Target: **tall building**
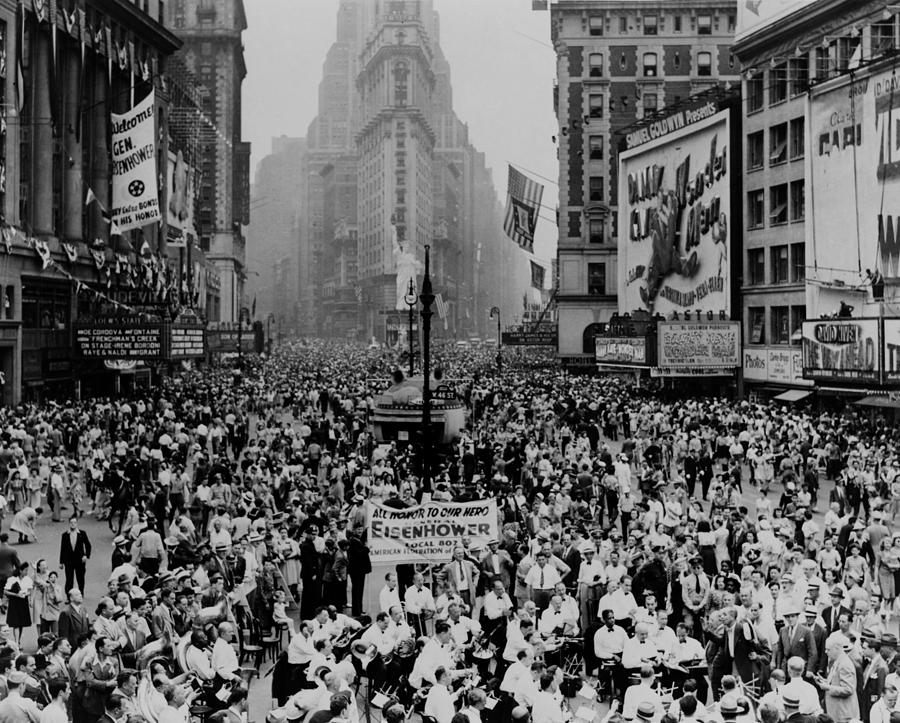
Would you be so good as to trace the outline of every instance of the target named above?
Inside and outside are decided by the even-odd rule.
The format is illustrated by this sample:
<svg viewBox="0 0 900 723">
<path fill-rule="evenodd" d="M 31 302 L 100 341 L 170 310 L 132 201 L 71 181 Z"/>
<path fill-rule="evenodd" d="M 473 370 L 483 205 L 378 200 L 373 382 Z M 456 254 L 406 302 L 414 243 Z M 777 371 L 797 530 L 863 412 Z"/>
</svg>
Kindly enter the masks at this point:
<svg viewBox="0 0 900 723">
<path fill-rule="evenodd" d="M 297 236 L 301 194 L 305 180 L 303 176 L 303 160 L 306 149 L 306 139 L 282 136 L 272 139 L 271 152 L 258 163 L 252 190 L 253 203 L 261 212 L 253 214 L 247 234 L 249 244 L 247 252 L 248 267 L 252 270 L 247 280 L 246 299 L 256 300 L 256 318 L 267 321 L 270 314 L 276 315 L 273 323 L 285 330 L 294 330 L 296 325 L 297 276 L 299 245 Z"/>
<path fill-rule="evenodd" d="M 635 0 L 556 0 L 551 6 L 551 37 L 557 53 L 557 81 L 553 101 L 558 123 L 559 193 L 558 286 L 559 356 L 572 366 L 594 366 L 594 336 L 602 330 L 617 308 L 617 255 L 618 131 L 664 108 L 725 81 L 738 82 L 740 75 L 731 51 L 737 12 L 735 0 L 700 0 L 690 3 L 648 3 Z"/>
<path fill-rule="evenodd" d="M 430 0 L 375 2 L 342 0 L 338 13 L 337 39 L 326 57 L 319 92 L 319 113 L 309 128 L 300 219 L 300 325 L 301 333 L 379 339 L 393 344 L 407 328 L 407 306 L 397 309 L 397 250 L 415 256 L 420 279 L 426 243 L 431 246 L 431 271 L 436 290 L 448 304 L 447 318 L 434 324 L 434 334 L 463 337 L 484 332 L 482 324 L 491 305 L 520 306 L 529 262 L 513 243 L 502 236 L 499 204 L 484 157 L 470 143 L 467 126 L 454 114 L 450 68 L 439 45 L 439 19 Z"/>
<path fill-rule="evenodd" d="M 250 144 L 241 140 L 241 86 L 246 73 L 241 33 L 247 28 L 243 0 L 170 0 L 165 4 L 166 22 L 184 43 L 178 54 L 186 67 L 206 89 L 202 111 L 215 131 L 200 152 L 199 217 L 197 221 L 201 247 L 219 272 L 221 299 L 220 318 L 210 320 L 232 322 L 239 319 L 241 307 L 247 305 L 244 290 L 247 273 L 245 242 L 242 227 L 250 223 Z"/>
<path fill-rule="evenodd" d="M 892 302 L 899 285 L 894 209 L 900 201 L 894 146 L 888 140 L 893 110 L 897 105 L 895 70 L 900 31 L 898 7 L 878 2 L 841 0 L 799 0 L 778 5 L 779 14 L 741 15 L 734 51 L 743 72 L 745 246 L 742 312 L 744 321 L 743 376 L 746 393 L 755 397 L 799 401 L 815 391 L 821 403 L 840 407 L 855 399 L 874 406 L 895 407 L 886 391 L 900 382 L 900 360 L 893 350 L 900 337 L 900 320 Z"/>
</svg>

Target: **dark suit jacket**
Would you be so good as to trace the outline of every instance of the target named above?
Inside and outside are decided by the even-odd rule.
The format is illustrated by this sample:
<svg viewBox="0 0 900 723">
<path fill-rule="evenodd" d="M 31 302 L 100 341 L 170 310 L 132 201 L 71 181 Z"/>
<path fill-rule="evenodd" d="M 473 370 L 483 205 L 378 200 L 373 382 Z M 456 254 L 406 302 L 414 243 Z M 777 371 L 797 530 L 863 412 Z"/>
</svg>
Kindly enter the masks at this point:
<svg viewBox="0 0 900 723">
<path fill-rule="evenodd" d="M 852 614 L 850 609 L 840 605 L 836 612 L 833 606 L 828 607 L 824 608 L 821 614 L 825 627 L 826 636 L 837 630 L 837 621 L 841 614 L 851 615 Z"/>
<path fill-rule="evenodd" d="M 811 627 L 814 641 L 816 645 L 817 657 L 816 662 L 808 661 L 808 667 L 811 671 L 818 672 L 824 676 L 827 665 L 827 657 L 825 654 L 825 644 L 828 634 L 824 628 L 817 623 Z"/>
<path fill-rule="evenodd" d="M 807 669 L 810 669 L 811 661 L 817 660 L 818 653 L 812 631 L 805 624 L 797 623 L 792 635 L 786 624 L 780 631 L 775 654 L 774 666 L 786 670 L 786 662 L 790 657 L 799 656 L 807 662 Z"/>
<path fill-rule="evenodd" d="M 503 549 L 498 549 L 500 571 L 499 576 L 503 583 L 504 589 L 510 589 L 510 585 L 515 578 L 515 566 L 508 552 Z M 492 580 L 496 574 L 493 568 L 490 550 L 480 558 L 479 565 L 483 578 L 487 580 Z"/>
<path fill-rule="evenodd" d="M 67 639 L 75 650 L 77 647 L 77 639 L 81 634 L 89 632 L 92 626 L 86 610 L 83 605 L 79 611 L 74 610 L 69 603 L 61 610 L 58 622 L 58 628 L 59 636 Z"/>
<path fill-rule="evenodd" d="M 147 637 L 143 631 L 138 630 L 136 631 L 126 631 L 125 635 L 126 643 L 120 649 L 120 653 L 124 667 L 131 668 L 136 668 L 137 655 L 143 646 L 147 644 Z"/>
<path fill-rule="evenodd" d="M 578 579 L 582 557 L 576 546 L 573 544 L 570 551 L 566 554 L 565 549 L 561 559 L 569 566 L 570 571 L 563 579 L 567 586 L 573 586 Z"/>
<path fill-rule="evenodd" d="M 66 566 L 76 566 L 82 564 L 81 559 L 85 557 L 89 558 L 91 554 L 91 544 L 86 533 L 83 529 L 78 531 L 75 545 L 73 550 L 68 529 L 62 535 L 60 549 L 60 564 Z"/>
</svg>

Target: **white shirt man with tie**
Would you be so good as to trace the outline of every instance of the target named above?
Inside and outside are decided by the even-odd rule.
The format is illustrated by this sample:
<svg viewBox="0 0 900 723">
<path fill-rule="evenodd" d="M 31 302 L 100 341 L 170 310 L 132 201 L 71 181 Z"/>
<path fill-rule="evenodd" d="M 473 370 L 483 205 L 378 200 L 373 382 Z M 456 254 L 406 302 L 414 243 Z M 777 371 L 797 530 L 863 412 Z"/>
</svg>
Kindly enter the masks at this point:
<svg viewBox="0 0 900 723">
<path fill-rule="evenodd" d="M 599 598 L 600 585 L 606 581 L 603 563 L 596 557 L 596 550 L 593 542 L 587 541 L 581 544 L 582 561 L 577 582 L 577 593 L 580 619 L 586 627 L 590 627 L 596 621 L 597 613 L 597 602 Z"/>
<path fill-rule="evenodd" d="M 531 599 L 539 610 L 546 609 L 555 586 L 561 579 L 560 575 L 554 566 L 548 564 L 548 557 L 542 549 L 536 555 L 536 564 L 530 568 L 524 579 L 525 584 L 528 588 Z"/>
<path fill-rule="evenodd" d="M 512 608 L 512 602 L 500 579 L 495 579 L 491 591 L 485 595 L 484 606 L 484 612 L 486 617 L 491 624 L 492 630 L 498 626 L 504 624 L 508 613 Z"/>
<path fill-rule="evenodd" d="M 458 546 L 454 548 L 453 559 L 445 567 L 447 581 L 451 590 L 460 597 L 470 610 L 474 608 L 479 572 L 477 568 L 470 560 L 466 559 L 463 547 Z"/>
</svg>

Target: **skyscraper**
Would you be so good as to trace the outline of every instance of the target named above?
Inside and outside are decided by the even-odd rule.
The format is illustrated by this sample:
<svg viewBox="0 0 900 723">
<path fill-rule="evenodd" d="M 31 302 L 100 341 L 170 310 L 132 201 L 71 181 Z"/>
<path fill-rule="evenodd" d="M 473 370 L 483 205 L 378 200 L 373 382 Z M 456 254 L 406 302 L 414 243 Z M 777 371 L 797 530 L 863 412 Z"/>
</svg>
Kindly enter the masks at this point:
<svg viewBox="0 0 900 723">
<path fill-rule="evenodd" d="M 247 272 L 242 226 L 250 223 L 250 143 L 241 141 L 241 86 L 247 71 L 243 55 L 242 34 L 247 26 L 243 0 L 170 0 L 165 6 L 167 25 L 185 43 L 178 54 L 187 68 L 207 90 L 203 112 L 215 131 L 198 154 L 200 175 L 198 231 L 202 248 L 219 271 L 221 286 L 221 317 L 210 321 L 237 321 L 241 306 L 246 304 L 244 288 Z"/>
</svg>

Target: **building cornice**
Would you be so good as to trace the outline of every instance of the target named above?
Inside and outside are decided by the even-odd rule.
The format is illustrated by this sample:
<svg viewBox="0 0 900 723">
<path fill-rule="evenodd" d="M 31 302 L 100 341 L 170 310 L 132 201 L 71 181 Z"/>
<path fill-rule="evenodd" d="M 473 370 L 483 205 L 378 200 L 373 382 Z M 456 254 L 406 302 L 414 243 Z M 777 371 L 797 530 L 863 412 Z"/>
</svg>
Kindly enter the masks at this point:
<svg viewBox="0 0 900 723">
<path fill-rule="evenodd" d="M 183 43 L 181 39 L 148 14 L 142 11 L 134 4 L 117 0 L 89 0 L 91 5 L 114 21 L 132 30 L 134 33 L 165 54 L 171 54 L 180 49 Z"/>
</svg>

